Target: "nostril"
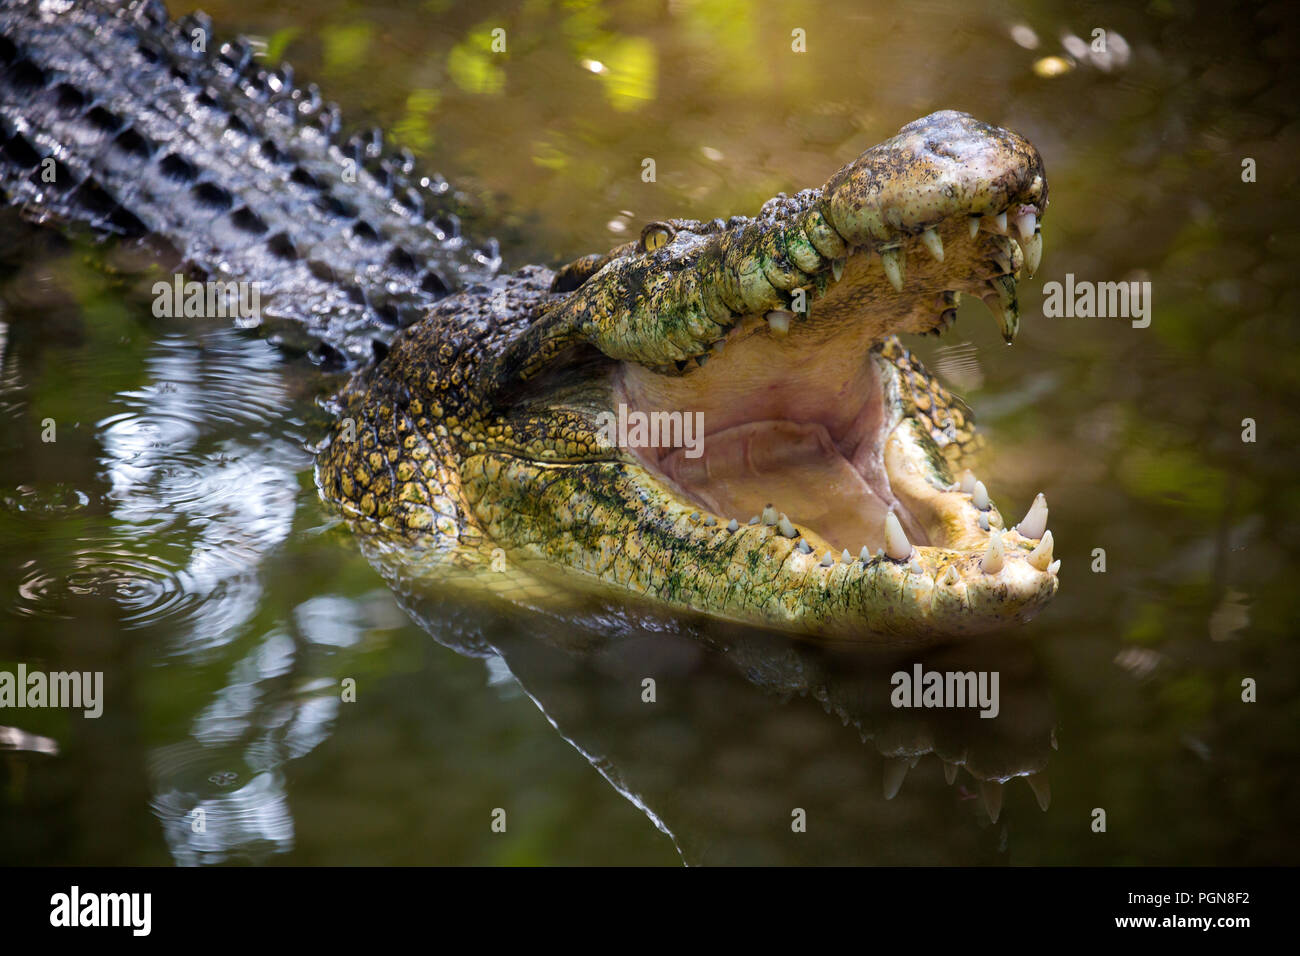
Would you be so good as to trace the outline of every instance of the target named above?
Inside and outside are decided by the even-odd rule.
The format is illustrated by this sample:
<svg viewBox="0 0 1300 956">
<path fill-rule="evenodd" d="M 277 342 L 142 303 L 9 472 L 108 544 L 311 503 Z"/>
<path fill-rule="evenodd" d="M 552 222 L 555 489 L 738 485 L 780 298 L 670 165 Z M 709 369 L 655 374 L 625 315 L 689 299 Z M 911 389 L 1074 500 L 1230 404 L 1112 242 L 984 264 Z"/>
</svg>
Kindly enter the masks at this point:
<svg viewBox="0 0 1300 956">
<path fill-rule="evenodd" d="M 938 140 L 928 140 L 925 145 L 927 151 L 935 155 L 954 161 L 958 161 L 960 157 L 949 142 Z"/>
</svg>

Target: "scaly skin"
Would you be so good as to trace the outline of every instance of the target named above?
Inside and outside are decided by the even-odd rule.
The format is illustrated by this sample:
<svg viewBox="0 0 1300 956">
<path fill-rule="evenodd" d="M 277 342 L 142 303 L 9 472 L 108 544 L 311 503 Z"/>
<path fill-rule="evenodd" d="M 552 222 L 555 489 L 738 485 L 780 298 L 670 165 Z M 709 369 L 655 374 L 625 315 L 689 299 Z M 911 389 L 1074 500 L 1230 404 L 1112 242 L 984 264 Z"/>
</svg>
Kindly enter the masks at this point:
<svg viewBox="0 0 1300 956">
<path fill-rule="evenodd" d="M 456 215 L 463 203 L 439 180 L 417 175 L 412 156 L 384 156 L 377 133 L 340 141 L 338 112 L 284 69 L 259 68 L 243 43 L 219 43 L 202 17 L 171 23 L 158 2 L 87 1 L 67 7 L 15 1 L 0 8 L 0 176 L 7 199 L 39 221 L 88 223 L 98 231 L 144 237 L 192 272 L 261 283 L 266 319 L 306 329 L 328 353 L 356 362 L 382 355 L 339 395 L 340 422 L 318 462 L 320 492 L 349 518 L 370 554 L 409 582 L 462 582 L 531 603 L 589 585 L 623 598 L 771 626 L 824 641 L 930 643 L 985 632 L 1034 615 L 1058 586 L 1042 503 L 1013 531 L 962 467 L 977 440 L 968 414 L 893 338 L 947 328 L 962 293 L 988 302 L 1008 342 L 1016 332 L 1015 278 L 1038 264 L 1047 187 L 1039 154 L 1019 136 L 949 111 L 919 120 L 840 170 L 821 188 L 770 200 L 755 218 L 650 223 L 640 240 L 552 271 L 536 266 L 498 277 L 496 246 L 462 237 Z M 669 450 L 620 447 L 600 421 L 622 404 L 636 411 L 703 415 L 705 457 L 694 461 Z M 208 32 L 208 52 L 193 50 L 193 30 Z M 52 159 L 56 182 L 41 174 Z"/>
</svg>

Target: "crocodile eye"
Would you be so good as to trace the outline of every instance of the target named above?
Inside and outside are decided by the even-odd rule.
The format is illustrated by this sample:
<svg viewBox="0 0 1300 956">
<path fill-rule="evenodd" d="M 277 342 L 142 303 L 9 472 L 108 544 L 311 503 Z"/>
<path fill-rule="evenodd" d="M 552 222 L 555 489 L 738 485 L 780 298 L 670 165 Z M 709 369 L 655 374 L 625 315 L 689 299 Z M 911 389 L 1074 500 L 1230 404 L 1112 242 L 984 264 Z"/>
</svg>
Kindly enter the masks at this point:
<svg viewBox="0 0 1300 956">
<path fill-rule="evenodd" d="M 643 250 L 649 252 L 654 251 L 667 245 L 676 233 L 670 225 L 660 222 L 655 222 L 647 225 L 643 230 L 641 236 L 641 245 Z"/>
</svg>

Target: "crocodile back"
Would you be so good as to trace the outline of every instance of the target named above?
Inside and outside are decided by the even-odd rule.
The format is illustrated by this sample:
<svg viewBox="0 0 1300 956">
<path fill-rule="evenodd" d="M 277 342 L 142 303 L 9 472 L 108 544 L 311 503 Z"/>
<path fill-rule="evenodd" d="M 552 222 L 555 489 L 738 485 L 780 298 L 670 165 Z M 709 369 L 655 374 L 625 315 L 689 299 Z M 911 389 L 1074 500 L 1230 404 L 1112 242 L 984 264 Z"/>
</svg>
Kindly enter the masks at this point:
<svg viewBox="0 0 1300 956">
<path fill-rule="evenodd" d="M 245 40 L 220 41 L 203 14 L 171 20 L 158 0 L 115 3 L 101 0 L 0 2 L 0 188 L 30 219 L 83 223 L 96 233 L 146 241 L 193 277 L 257 283 L 263 318 L 289 321 L 356 360 L 369 358 L 374 339 L 418 319 L 430 305 L 468 282 L 492 277 L 501 263 L 495 240 L 476 242 L 461 233 L 467 202 L 440 177 L 421 174 L 409 152 L 386 150 L 378 129 L 343 137 L 338 107 L 323 101 L 314 84 L 295 84 L 291 68 L 263 65 Z"/>
</svg>

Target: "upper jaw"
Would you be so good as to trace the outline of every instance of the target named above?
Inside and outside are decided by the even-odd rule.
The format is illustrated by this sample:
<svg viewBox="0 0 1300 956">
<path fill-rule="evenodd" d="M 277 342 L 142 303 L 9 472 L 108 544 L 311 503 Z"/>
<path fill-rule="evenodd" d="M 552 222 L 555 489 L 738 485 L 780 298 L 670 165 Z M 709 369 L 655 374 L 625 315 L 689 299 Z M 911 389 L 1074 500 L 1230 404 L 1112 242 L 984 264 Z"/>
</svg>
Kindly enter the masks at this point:
<svg viewBox="0 0 1300 956">
<path fill-rule="evenodd" d="M 949 249 L 962 238 L 978 243 L 986 272 L 971 291 L 992 304 L 1007 339 L 1015 335 L 1014 289 L 988 285 L 992 272 L 1034 271 L 1042 248 L 1037 226 L 1048 201 L 1042 161 L 1034 147 L 1015 133 L 981 123 L 964 113 L 945 111 L 917 120 L 841 169 L 822 188 L 771 199 L 756 217 L 704 223 L 675 220 L 656 225 L 657 243 L 629 243 L 600 258 L 584 260 L 579 280 L 562 271 L 564 292 L 549 302 L 532 325 L 484 369 L 487 384 L 503 385 L 533 378 L 580 346 L 593 347 L 609 358 L 671 374 L 687 371 L 746 319 L 776 311 L 824 317 L 850 262 L 873 261 L 880 288 L 920 288 L 911 275 L 928 257 L 952 274 Z M 932 329 L 945 310 L 931 307 L 923 324 L 903 317 L 900 325 L 879 327 L 875 334 Z"/>
</svg>

